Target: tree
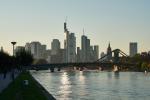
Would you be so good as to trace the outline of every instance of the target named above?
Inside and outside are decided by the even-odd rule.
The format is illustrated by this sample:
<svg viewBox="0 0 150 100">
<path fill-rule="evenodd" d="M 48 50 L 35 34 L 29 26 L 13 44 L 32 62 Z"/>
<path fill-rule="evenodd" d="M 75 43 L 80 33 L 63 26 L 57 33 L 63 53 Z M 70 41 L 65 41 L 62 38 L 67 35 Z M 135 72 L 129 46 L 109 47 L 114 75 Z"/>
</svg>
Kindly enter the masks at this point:
<svg viewBox="0 0 150 100">
<path fill-rule="evenodd" d="M 10 55 L 2 51 L 0 51 L 0 70 L 1 72 L 5 71 L 9 71 L 7 70 L 11 69 L 11 57 L 9 56 Z"/>
<path fill-rule="evenodd" d="M 31 53 L 26 51 L 25 50 L 24 48 L 23 50 L 17 51 L 15 55 L 16 59 L 17 63 L 18 61 L 19 66 L 26 66 L 32 64 L 33 60 L 33 57 Z"/>
<path fill-rule="evenodd" d="M 143 71 L 147 70 L 148 72 L 148 64 L 145 62 L 143 62 L 141 66 L 141 68 Z"/>
</svg>

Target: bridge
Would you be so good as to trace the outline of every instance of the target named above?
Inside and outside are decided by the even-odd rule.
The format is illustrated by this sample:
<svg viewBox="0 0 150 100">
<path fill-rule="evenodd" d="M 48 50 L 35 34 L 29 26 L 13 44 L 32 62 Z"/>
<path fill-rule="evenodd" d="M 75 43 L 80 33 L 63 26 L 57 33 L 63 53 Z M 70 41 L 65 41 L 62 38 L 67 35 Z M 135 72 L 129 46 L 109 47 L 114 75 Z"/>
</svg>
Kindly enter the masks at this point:
<svg viewBox="0 0 150 100">
<path fill-rule="evenodd" d="M 114 65 L 119 67 L 118 68 L 118 69 L 129 68 L 135 68 L 133 67 L 137 65 L 134 63 L 123 62 L 119 59 L 122 58 L 118 55 L 121 55 L 123 57 L 128 57 L 128 55 L 124 53 L 124 52 L 119 49 L 117 49 L 113 50 L 110 54 L 108 54 L 102 57 L 96 61 L 92 62 L 84 62 L 68 63 L 55 63 L 47 64 L 35 65 L 25 66 L 26 68 L 30 70 L 34 69 L 35 70 L 50 69 L 52 73 L 53 71 L 54 73 L 54 70 L 56 67 L 59 72 L 62 68 L 69 68 L 74 67 L 82 69 L 85 68 L 91 69 L 94 68 L 100 68 L 105 70 L 107 69 L 108 71 L 108 69 L 112 70 L 112 68 Z M 114 56 L 110 59 L 108 61 L 107 57 L 111 54 L 114 54 Z"/>
</svg>

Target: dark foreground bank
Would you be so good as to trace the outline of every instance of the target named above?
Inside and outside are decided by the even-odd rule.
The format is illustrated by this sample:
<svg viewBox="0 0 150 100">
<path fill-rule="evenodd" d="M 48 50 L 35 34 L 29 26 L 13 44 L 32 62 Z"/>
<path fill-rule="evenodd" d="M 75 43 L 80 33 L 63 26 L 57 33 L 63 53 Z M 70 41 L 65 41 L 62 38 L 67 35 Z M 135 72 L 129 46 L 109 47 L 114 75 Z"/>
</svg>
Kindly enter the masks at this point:
<svg viewBox="0 0 150 100">
<path fill-rule="evenodd" d="M 22 72 L 7 88 L 3 91 L 2 92 L 0 95 L 0 100 L 57 100 L 43 88 L 29 73 L 30 72 Z M 23 82 L 23 80 L 28 80 L 29 85 L 28 83 L 28 85 L 24 85 Z"/>
</svg>

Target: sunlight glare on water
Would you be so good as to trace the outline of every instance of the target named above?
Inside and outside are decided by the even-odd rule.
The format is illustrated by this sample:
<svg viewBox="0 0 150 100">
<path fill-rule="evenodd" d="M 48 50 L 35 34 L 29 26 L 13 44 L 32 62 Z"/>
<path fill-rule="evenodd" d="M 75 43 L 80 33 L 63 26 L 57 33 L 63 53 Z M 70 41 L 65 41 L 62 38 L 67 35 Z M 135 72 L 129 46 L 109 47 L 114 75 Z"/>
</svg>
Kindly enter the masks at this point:
<svg viewBox="0 0 150 100">
<path fill-rule="evenodd" d="M 41 71 L 35 72 L 37 71 L 31 71 L 32 74 L 45 88 L 48 91 L 58 100 L 150 100 L 150 74 L 145 74 L 141 72 L 121 72 L 117 73 L 111 72 L 89 71 L 83 71 L 65 72 L 67 71 L 61 72 L 56 72 L 52 73 L 48 71 Z"/>
</svg>

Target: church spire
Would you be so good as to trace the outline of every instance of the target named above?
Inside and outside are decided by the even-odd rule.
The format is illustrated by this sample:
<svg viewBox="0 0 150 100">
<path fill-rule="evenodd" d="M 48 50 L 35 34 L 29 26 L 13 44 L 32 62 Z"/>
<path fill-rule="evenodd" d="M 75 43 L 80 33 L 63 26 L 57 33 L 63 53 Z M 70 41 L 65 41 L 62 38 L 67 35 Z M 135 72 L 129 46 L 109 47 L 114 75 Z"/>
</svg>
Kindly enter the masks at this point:
<svg viewBox="0 0 150 100">
<path fill-rule="evenodd" d="M 109 42 L 107 50 L 107 53 L 110 53 L 111 51 L 111 49 L 110 42 Z"/>
<path fill-rule="evenodd" d="M 112 48 L 110 46 L 110 40 L 109 43 L 108 48 Z"/>
<path fill-rule="evenodd" d="M 111 49 L 110 42 L 109 42 L 107 50 L 107 55 L 108 55 L 107 59 L 108 61 L 112 59 L 112 50 Z"/>
</svg>

